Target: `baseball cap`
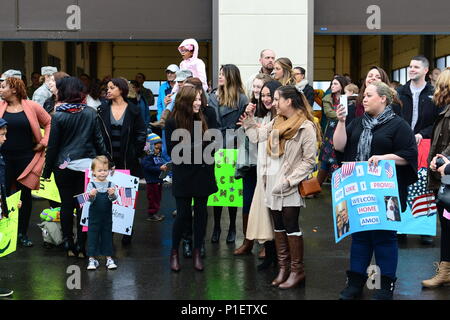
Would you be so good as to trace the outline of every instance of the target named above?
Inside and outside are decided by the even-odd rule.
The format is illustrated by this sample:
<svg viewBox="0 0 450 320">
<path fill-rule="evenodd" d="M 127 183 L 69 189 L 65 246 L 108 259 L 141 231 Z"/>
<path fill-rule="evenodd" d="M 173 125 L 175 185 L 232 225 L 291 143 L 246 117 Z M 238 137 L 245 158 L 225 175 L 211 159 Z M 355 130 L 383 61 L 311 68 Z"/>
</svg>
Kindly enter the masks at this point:
<svg viewBox="0 0 450 320">
<path fill-rule="evenodd" d="M 44 75 L 52 75 L 57 72 L 57 68 L 55 67 L 49 66 L 45 66 L 41 68 L 41 74 Z"/>
<path fill-rule="evenodd" d="M 176 77 L 175 81 L 179 82 L 184 81 L 188 78 L 193 77 L 193 75 L 191 71 L 189 70 L 180 70 L 176 72 Z"/>
<path fill-rule="evenodd" d="M 173 64 L 169 65 L 166 69 L 166 71 L 169 71 L 175 73 L 178 71 L 179 71 L 179 67 L 175 64 Z"/>
<path fill-rule="evenodd" d="M 22 77 L 21 71 L 17 70 L 10 69 L 10 70 L 5 71 L 2 75 L 0 79 L 0 81 L 3 81 L 7 79 L 8 78 L 14 77 L 15 78 L 21 79 Z"/>
</svg>

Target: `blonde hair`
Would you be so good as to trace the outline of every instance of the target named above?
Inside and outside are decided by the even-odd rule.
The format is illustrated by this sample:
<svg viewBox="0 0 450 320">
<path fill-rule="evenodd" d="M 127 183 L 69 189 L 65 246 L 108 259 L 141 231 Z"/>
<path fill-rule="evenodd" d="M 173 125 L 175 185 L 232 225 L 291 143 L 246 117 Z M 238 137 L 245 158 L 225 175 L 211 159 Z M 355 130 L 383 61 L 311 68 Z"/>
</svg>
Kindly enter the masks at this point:
<svg viewBox="0 0 450 320">
<path fill-rule="evenodd" d="M 357 95 L 359 94 L 359 90 L 358 86 L 354 85 L 356 84 L 351 83 L 346 86 L 345 86 L 344 90 L 346 90 L 352 92 L 352 93 Z"/>
<path fill-rule="evenodd" d="M 104 164 L 108 166 L 109 168 L 109 161 L 107 157 L 102 155 L 100 156 L 98 156 L 93 159 L 91 165 L 91 171 L 94 171 L 97 165 L 102 164 Z"/>
<path fill-rule="evenodd" d="M 434 95 L 433 96 L 433 102 L 434 102 L 436 106 L 440 107 L 442 106 L 446 106 L 450 104 L 450 68 L 446 68 L 446 69 L 442 71 L 438 78 L 436 82 Z"/>
<path fill-rule="evenodd" d="M 225 106 L 231 108 L 238 106 L 239 98 L 240 94 L 244 94 L 244 91 L 239 68 L 232 64 L 226 64 L 221 66 L 222 71 L 225 79 L 225 85 L 219 86 L 217 91 L 219 103 L 221 106 Z"/>
<path fill-rule="evenodd" d="M 290 59 L 285 57 L 281 57 L 283 58 L 278 58 L 273 64 L 278 63 L 282 69 L 283 71 L 283 76 L 282 78 L 278 80 L 283 86 L 287 85 L 291 85 L 295 84 L 295 79 L 293 75 L 293 72 L 292 67 L 293 67 L 292 63 Z"/>
<path fill-rule="evenodd" d="M 369 86 L 371 85 L 375 87 L 377 93 L 380 97 L 385 96 L 386 98 L 386 106 L 391 104 L 394 100 L 397 94 L 397 92 L 386 84 L 386 83 L 379 81 L 374 81 L 376 82 L 372 82 Z"/>
</svg>

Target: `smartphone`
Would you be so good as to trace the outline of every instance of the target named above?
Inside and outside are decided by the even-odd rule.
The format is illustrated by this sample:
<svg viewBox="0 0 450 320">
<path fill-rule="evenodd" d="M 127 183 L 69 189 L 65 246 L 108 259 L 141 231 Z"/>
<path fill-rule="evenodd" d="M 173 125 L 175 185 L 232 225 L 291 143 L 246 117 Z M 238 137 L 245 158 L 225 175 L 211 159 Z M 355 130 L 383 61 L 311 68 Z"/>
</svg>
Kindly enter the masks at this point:
<svg viewBox="0 0 450 320">
<path fill-rule="evenodd" d="M 344 117 L 345 116 L 349 115 L 348 114 L 348 97 L 345 95 L 341 95 L 340 98 L 340 104 L 345 107 Z"/>
</svg>

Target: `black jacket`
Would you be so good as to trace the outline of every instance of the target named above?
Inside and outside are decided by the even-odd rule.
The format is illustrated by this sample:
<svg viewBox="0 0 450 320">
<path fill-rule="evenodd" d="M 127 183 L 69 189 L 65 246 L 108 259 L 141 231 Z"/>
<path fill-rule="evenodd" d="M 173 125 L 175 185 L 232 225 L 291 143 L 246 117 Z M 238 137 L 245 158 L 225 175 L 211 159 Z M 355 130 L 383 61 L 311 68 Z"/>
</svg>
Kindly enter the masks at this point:
<svg viewBox="0 0 450 320">
<path fill-rule="evenodd" d="M 132 175 L 137 175 L 139 167 L 139 158 L 144 155 L 144 148 L 146 140 L 146 129 L 139 108 L 135 105 L 129 102 L 126 109 L 122 127 L 120 144 L 123 153 L 122 160 L 124 164 L 124 168 L 116 168 L 119 169 L 129 169 Z M 107 149 L 112 156 L 111 127 L 111 101 L 107 101 L 98 107 L 98 118 L 101 131 Z"/>
<path fill-rule="evenodd" d="M 173 169 L 172 192 L 175 197 L 206 197 L 218 191 L 215 177 L 214 164 L 207 164 L 202 160 L 202 164 L 175 164 L 174 160 Z M 168 118 L 165 128 L 166 132 L 165 136 L 168 154 L 171 155 L 173 148 L 180 142 L 176 141 L 171 141 L 172 134 L 177 127 L 174 118 Z M 218 128 L 218 124 L 216 118 L 215 110 L 209 106 L 201 109 L 206 118 L 206 121 L 209 129 Z M 203 152 L 209 143 L 207 142 L 203 142 L 202 152 Z M 191 141 L 191 147 L 195 142 Z"/>
<path fill-rule="evenodd" d="M 98 155 L 105 155 L 110 159 L 112 158 L 107 151 L 97 120 L 97 113 L 91 108 L 86 105 L 80 113 L 57 112 L 52 116 L 51 128 L 48 145 L 46 152 L 45 166 L 42 176 L 44 178 L 50 178 L 52 171 L 67 160 L 76 160 L 86 158 L 94 158 Z"/>
<path fill-rule="evenodd" d="M 419 101 L 418 119 L 414 129 L 413 127 L 414 134 L 420 133 L 424 139 L 430 139 L 434 122 L 435 122 L 441 110 L 433 103 L 432 99 L 434 92 L 434 87 L 428 81 L 425 87 L 420 94 Z M 410 89 L 410 85 L 411 81 L 409 81 L 398 89 L 398 95 L 403 104 L 402 109 L 402 116 L 407 122 L 411 126 L 413 110 L 413 100 L 412 93 Z"/>
<path fill-rule="evenodd" d="M 303 92 L 304 94 L 311 107 L 315 106 L 314 105 L 314 90 L 312 86 L 308 84 L 304 87 Z"/>
</svg>

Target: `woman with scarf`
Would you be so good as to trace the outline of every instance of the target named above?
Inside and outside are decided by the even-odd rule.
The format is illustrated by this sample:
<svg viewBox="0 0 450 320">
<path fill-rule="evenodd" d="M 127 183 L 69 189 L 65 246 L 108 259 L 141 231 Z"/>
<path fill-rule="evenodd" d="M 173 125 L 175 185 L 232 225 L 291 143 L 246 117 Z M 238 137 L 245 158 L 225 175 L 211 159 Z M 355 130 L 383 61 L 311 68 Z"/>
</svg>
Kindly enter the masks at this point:
<svg viewBox="0 0 450 320">
<path fill-rule="evenodd" d="M 265 204 L 269 209 L 273 218 L 277 256 L 280 269 L 278 275 L 271 284 L 281 289 L 292 288 L 300 284 L 305 278 L 303 262 L 303 237 L 298 221 L 301 207 L 305 207 L 305 201 L 298 192 L 298 185 L 312 173 L 314 168 L 317 149 L 317 142 L 320 138 L 320 130 L 314 123 L 314 118 L 303 93 L 299 92 L 293 85 L 280 87 L 275 91 L 273 105 L 277 112 L 277 116 L 265 126 L 259 127 L 251 113 L 242 115 L 239 122 L 244 128 L 250 140 L 260 142 L 267 141 L 267 155 L 263 169 L 262 176 L 265 192 Z"/>
<path fill-rule="evenodd" d="M 364 112 L 363 116 L 355 119 L 349 125 L 345 126 L 344 106 L 340 106 L 337 111 L 338 123 L 333 137 L 335 149 L 344 161 L 368 161 L 370 165 L 378 165 L 379 160 L 394 160 L 396 165 L 397 179 L 402 212 L 406 209 L 407 187 L 417 180 L 417 147 L 414 136 L 407 122 L 397 115 L 390 106 L 394 99 L 395 93 L 388 85 L 382 82 L 376 81 L 366 87 L 363 100 Z M 340 294 L 340 298 L 344 300 L 354 299 L 362 294 L 363 289 L 368 277 L 366 273 L 374 252 L 377 264 L 381 270 L 381 288 L 376 290 L 373 299 L 378 300 L 392 300 L 398 259 L 398 249 L 396 231 L 376 230 L 359 232 L 352 234 L 350 269 L 347 273 L 347 286 Z"/>
<path fill-rule="evenodd" d="M 58 105 L 52 118 L 50 135 L 46 154 L 45 165 L 42 177 L 48 179 L 53 171 L 61 199 L 61 224 L 64 242 L 64 248 L 69 256 L 85 257 L 85 244 L 86 234 L 82 232 L 82 226 L 80 225 L 81 211 L 73 196 L 84 193 L 84 186 L 85 170 L 90 168 L 92 159 L 99 155 L 107 155 L 111 160 L 111 156 L 107 153 L 97 120 L 97 112 L 81 102 L 86 98 L 83 92 L 83 83 L 76 77 L 65 77 L 56 82 L 56 87 L 58 91 L 56 104 Z M 73 225 L 73 209 L 77 209 L 77 245 L 74 244 Z"/>
</svg>

